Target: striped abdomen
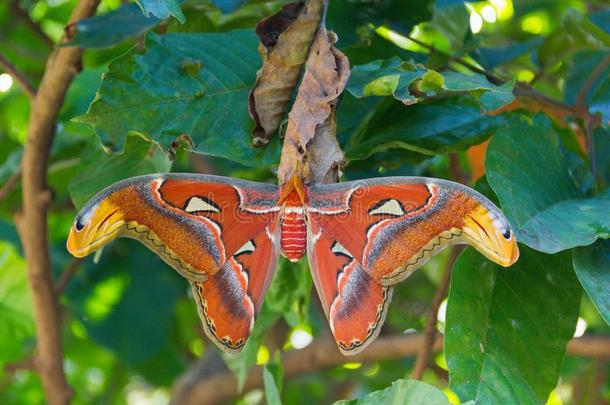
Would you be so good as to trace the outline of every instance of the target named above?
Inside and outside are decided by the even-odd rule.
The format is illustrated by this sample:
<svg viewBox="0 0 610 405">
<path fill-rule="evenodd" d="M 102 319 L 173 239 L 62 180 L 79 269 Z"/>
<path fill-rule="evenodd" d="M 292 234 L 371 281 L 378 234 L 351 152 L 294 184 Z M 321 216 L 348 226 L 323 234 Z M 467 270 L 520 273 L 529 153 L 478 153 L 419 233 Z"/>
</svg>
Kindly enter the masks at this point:
<svg viewBox="0 0 610 405">
<path fill-rule="evenodd" d="M 281 224 L 281 248 L 283 255 L 291 261 L 295 262 L 304 255 L 306 247 L 306 238 L 307 230 L 302 207 L 286 207 L 283 214 Z"/>
</svg>

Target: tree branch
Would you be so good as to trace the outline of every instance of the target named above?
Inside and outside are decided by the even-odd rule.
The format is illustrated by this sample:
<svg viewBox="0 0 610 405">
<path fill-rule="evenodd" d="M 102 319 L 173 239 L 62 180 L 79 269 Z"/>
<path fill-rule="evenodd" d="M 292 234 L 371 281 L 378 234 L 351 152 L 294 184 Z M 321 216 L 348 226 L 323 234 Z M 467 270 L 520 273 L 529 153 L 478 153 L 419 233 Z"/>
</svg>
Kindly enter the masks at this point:
<svg viewBox="0 0 610 405">
<path fill-rule="evenodd" d="M 316 371 L 335 367 L 348 361 L 361 362 L 368 362 L 412 356 L 416 354 L 424 340 L 424 335 L 400 335 L 391 337 L 379 338 L 365 350 L 355 356 L 345 357 L 339 352 L 334 341 L 328 336 L 318 338 L 309 346 L 302 350 L 288 352 L 283 354 L 283 361 L 284 377 L 289 378 Z M 179 379 L 175 385 L 172 403 L 188 405 L 203 404 L 210 405 L 222 403 L 238 395 L 236 379 L 232 373 L 228 370 L 210 375 L 204 371 L 206 367 L 206 362 L 200 360 Z M 262 366 L 255 366 L 251 370 L 244 386 L 244 392 L 262 386 Z M 434 347 L 439 350 L 443 347 L 439 338 L 435 343 Z"/>
<path fill-rule="evenodd" d="M 36 89 L 25 75 L 21 72 L 0 52 L 0 66 L 15 79 L 20 86 L 29 98 L 30 102 L 36 95 Z"/>
<path fill-rule="evenodd" d="M 602 122 L 589 112 L 586 101 L 586 98 L 592 87 L 601 75 L 610 64 L 610 56 L 607 56 L 596 66 L 578 92 L 575 104 L 575 108 L 580 111 L 583 117 L 583 128 L 585 135 L 587 151 L 587 155 L 589 158 L 590 166 L 593 177 L 597 183 L 597 168 L 594 132 L 596 127 Z"/>
<path fill-rule="evenodd" d="M 70 84 L 80 68 L 82 49 L 75 47 L 60 47 L 51 53 L 37 94 L 32 103 L 27 140 L 22 161 L 23 205 L 23 213 L 15 217 L 24 249 L 28 270 L 29 285 L 32 295 L 36 323 L 38 352 L 35 359 L 35 365 L 40 374 L 48 404 L 67 404 L 72 394 L 63 371 L 63 360 L 61 338 L 61 319 L 52 278 L 50 256 L 48 243 L 47 212 L 52 197 L 47 185 L 47 163 L 56 125 L 56 118 Z M 93 16 L 100 0 L 80 0 L 71 15 L 69 23 Z"/>
<path fill-rule="evenodd" d="M 285 377 L 289 378 L 333 368 L 349 361 L 366 363 L 413 356 L 417 354 L 426 338 L 423 334 L 380 337 L 365 350 L 354 356 L 346 357 L 340 354 L 330 336 L 319 337 L 306 349 L 283 353 L 282 363 Z M 238 396 L 237 383 L 233 374 L 224 366 L 216 352 L 209 352 L 211 356 L 207 355 L 193 364 L 174 384 L 172 404 L 190 405 L 201 404 L 212 405 L 222 403 Z M 610 359 L 610 336 L 586 336 L 571 340 L 567 347 L 567 355 L 588 357 L 598 359 Z M 244 392 L 263 386 L 261 366 L 256 366 L 251 369 L 244 387 Z M 433 351 L 440 351 L 443 345 L 442 337 L 438 336 L 434 341 Z"/>
<path fill-rule="evenodd" d="M 610 56 L 607 56 L 596 66 L 578 92 L 575 104 L 576 108 L 586 109 L 586 97 L 591 89 L 593 85 L 604 71 L 610 64 Z"/>
</svg>

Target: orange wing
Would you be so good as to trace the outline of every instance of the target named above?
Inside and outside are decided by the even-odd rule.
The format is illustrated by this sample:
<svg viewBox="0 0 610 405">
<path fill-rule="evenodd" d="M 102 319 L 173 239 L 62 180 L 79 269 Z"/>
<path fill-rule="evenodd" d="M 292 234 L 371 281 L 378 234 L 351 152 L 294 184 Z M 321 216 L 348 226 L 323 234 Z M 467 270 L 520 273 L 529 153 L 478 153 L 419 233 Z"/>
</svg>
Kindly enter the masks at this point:
<svg viewBox="0 0 610 405">
<path fill-rule="evenodd" d="M 220 348 L 229 352 L 239 352 L 245 344 L 254 324 L 256 315 L 259 311 L 277 265 L 279 249 L 277 225 L 273 225 L 267 232 L 260 233 L 254 238 L 245 243 L 225 264 L 220 271 L 204 282 L 191 282 L 199 313 L 202 320 L 204 329 L 209 338 Z"/>
<path fill-rule="evenodd" d="M 328 237 L 324 230 L 310 222 L 308 228 L 308 257 L 313 279 L 323 308 L 340 351 L 346 355 L 356 354 L 362 350 L 372 341 L 376 338 L 384 321 L 388 305 L 391 300 L 392 288 L 382 286 L 371 278 L 362 268 L 353 255 L 349 252 L 338 242 Z"/>
<path fill-rule="evenodd" d="M 278 254 L 277 218 L 279 213 L 277 186 L 213 176 L 181 174 L 161 174 L 136 177 L 119 182 L 102 191 L 87 204 L 78 215 L 70 232 L 67 244 L 68 250 L 77 257 L 83 257 L 120 236 L 131 237 L 141 241 L 172 267 L 191 282 L 205 331 L 214 343 L 224 350 L 237 351 L 245 344 L 277 264 Z"/>
<path fill-rule="evenodd" d="M 503 266 L 509 266 L 518 259 L 518 250 L 515 238 L 508 222 L 499 209 L 478 192 L 457 183 L 443 180 L 413 177 L 396 177 L 375 179 L 326 185 L 313 185 L 307 191 L 307 210 L 309 221 L 319 227 L 328 238 L 338 242 L 350 252 L 366 273 L 379 283 L 388 286 L 400 282 L 440 250 L 451 244 L 466 243 L 473 246 L 489 259 Z"/>
</svg>

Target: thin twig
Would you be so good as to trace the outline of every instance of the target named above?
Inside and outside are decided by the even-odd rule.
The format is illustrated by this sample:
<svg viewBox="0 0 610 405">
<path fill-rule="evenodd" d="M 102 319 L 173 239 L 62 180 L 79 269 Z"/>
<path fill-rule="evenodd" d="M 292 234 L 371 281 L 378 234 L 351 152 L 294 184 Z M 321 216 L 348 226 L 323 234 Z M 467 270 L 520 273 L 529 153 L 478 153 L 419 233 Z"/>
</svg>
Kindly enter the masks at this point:
<svg viewBox="0 0 610 405">
<path fill-rule="evenodd" d="M 53 48 L 55 45 L 52 39 L 43 31 L 39 25 L 32 20 L 28 12 L 22 9 L 17 0 L 11 0 L 11 9 L 14 15 L 26 24 L 32 31 L 36 35 L 40 38 L 42 42 L 51 48 Z"/>
<path fill-rule="evenodd" d="M 518 98 L 523 98 L 534 101 L 539 105 L 545 108 L 586 120 L 590 115 L 587 109 L 583 109 L 560 102 L 545 95 L 532 87 L 529 83 L 521 82 L 517 82 L 512 93 Z M 504 83 L 509 79 L 498 76 L 463 59 L 439 50 L 433 45 L 428 44 L 407 34 L 403 34 L 406 38 L 419 45 L 448 59 L 465 67 L 473 72 L 485 75 L 490 82 L 497 85 Z M 602 73 L 604 68 L 598 66 L 599 70 L 598 75 Z M 605 59 L 603 63 L 606 67 L 609 62 Z M 595 79 L 588 78 L 592 85 Z"/>
<path fill-rule="evenodd" d="M 576 110 L 580 112 L 583 118 L 583 122 L 582 126 L 585 134 L 587 153 L 593 178 L 597 181 L 597 167 L 596 156 L 595 139 L 594 135 L 595 129 L 602 122 L 596 116 L 590 113 L 587 106 L 586 98 L 592 87 L 601 75 L 610 65 L 610 56 L 606 56 L 595 68 L 591 73 L 578 92 L 575 103 Z"/>
<path fill-rule="evenodd" d="M 55 132 L 57 115 L 62 105 L 69 86 L 80 69 L 81 63 L 82 49 L 75 47 L 60 47 L 53 51 L 48 59 L 45 71 L 37 94 L 32 103 L 27 138 L 22 161 L 23 213 L 14 216 L 24 249 L 27 265 L 29 285 L 33 303 L 37 336 L 37 354 L 35 358 L 35 364 L 42 380 L 47 402 L 52 405 L 69 403 L 73 392 L 68 385 L 63 368 L 63 354 L 61 338 L 61 318 L 52 276 L 48 236 L 47 215 L 52 196 L 47 184 L 47 168 L 50 150 Z M 70 23 L 92 16 L 97 8 L 100 0 L 79 0 L 70 17 Z"/>
<path fill-rule="evenodd" d="M 12 174 L 0 188 L 0 200 L 1 200 L 8 196 L 12 191 L 18 183 L 21 177 L 21 168 L 19 168 L 16 172 Z"/>
<path fill-rule="evenodd" d="M 463 66 L 472 71 L 486 76 L 490 82 L 496 84 L 500 84 L 506 81 L 483 69 L 467 61 L 462 58 L 458 57 L 452 55 L 437 49 L 434 45 L 431 45 L 424 42 L 407 34 L 406 33 L 405 37 L 416 44 L 422 47 L 427 49 L 432 52 L 442 56 L 447 59 Z"/>
<path fill-rule="evenodd" d="M 419 351 L 413 373 L 413 378 L 421 380 L 424 372 L 428 366 L 437 335 L 436 323 L 437 325 L 437 315 L 442 302 L 447 294 L 450 282 L 451 270 L 455 261 L 461 250 L 461 246 L 452 246 L 442 280 L 434 295 L 428 315 L 427 322 L 424 329 L 424 340 Z"/>
<path fill-rule="evenodd" d="M 590 74 L 587 79 L 579 90 L 577 94 L 575 105 L 576 109 L 577 108 L 587 109 L 586 104 L 586 97 L 594 84 L 600 76 L 610 64 L 610 56 L 608 56 L 600 62 Z"/>
<path fill-rule="evenodd" d="M 32 100 L 36 95 L 36 90 L 28 78 L 20 71 L 0 52 L 0 66 L 16 80 L 28 97 Z"/>
<path fill-rule="evenodd" d="M 23 359 L 17 362 L 9 363 L 4 366 L 4 370 L 8 373 L 14 373 L 20 370 L 35 370 L 35 359 L 34 352 Z"/>
<path fill-rule="evenodd" d="M 55 285 L 55 294 L 58 296 L 62 294 L 65 289 L 68 285 L 71 279 L 78 269 L 82 261 L 82 258 L 73 258 L 61 275 L 59 279 Z"/>
</svg>

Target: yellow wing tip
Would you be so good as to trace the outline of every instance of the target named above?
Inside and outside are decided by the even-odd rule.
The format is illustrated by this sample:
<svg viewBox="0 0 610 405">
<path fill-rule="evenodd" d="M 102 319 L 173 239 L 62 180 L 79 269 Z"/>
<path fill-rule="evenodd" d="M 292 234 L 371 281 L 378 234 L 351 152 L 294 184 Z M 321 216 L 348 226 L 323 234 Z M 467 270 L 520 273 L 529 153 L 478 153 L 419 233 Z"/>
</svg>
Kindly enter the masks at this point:
<svg viewBox="0 0 610 405">
<path fill-rule="evenodd" d="M 491 212 L 483 206 L 479 206 L 467 215 L 464 221 L 464 225 L 463 230 L 470 243 L 480 252 L 492 261 L 504 267 L 508 267 L 515 263 L 519 257 L 519 250 L 515 236 L 507 220 L 498 212 Z"/>
<path fill-rule="evenodd" d="M 79 214 L 70 230 L 66 245 L 68 252 L 78 258 L 84 257 L 100 248 L 118 236 L 121 228 L 124 224 L 123 216 L 117 207 L 105 200 L 98 204 Z"/>
</svg>

